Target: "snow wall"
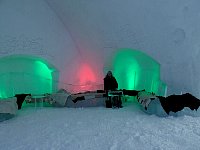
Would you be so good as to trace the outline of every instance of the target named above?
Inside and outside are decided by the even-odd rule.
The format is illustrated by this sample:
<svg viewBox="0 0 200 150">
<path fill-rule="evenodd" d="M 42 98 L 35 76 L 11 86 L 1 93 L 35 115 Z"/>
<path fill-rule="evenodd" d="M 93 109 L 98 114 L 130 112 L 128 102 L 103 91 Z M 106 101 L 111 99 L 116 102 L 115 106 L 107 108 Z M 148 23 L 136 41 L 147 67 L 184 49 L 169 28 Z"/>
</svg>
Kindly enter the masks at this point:
<svg viewBox="0 0 200 150">
<path fill-rule="evenodd" d="M 132 1 L 128 0 L 124 1 L 108 1 L 104 0 L 100 1 L 96 0 L 92 1 L 88 0 L 81 1 L 59 0 L 22 0 L 14 1 L 0 0 L 0 58 L 12 55 L 26 55 L 33 56 L 40 58 L 53 65 L 59 72 L 59 88 L 63 87 L 72 91 L 77 91 L 98 88 L 102 87 L 103 79 L 105 75 L 104 68 L 106 62 L 121 48 L 127 47 L 140 50 L 155 60 L 160 64 L 160 78 L 168 85 L 168 95 L 176 93 L 189 92 L 198 97 L 200 96 L 199 87 L 200 89 L 199 64 L 200 48 L 199 44 L 200 36 L 200 22 L 198 21 L 200 17 L 199 1 L 190 1 L 184 0 L 166 1 L 152 0 L 154 1 L 138 0 Z"/>
<path fill-rule="evenodd" d="M 61 19 L 71 33 L 76 44 L 80 47 L 80 52 L 84 51 L 83 56 L 87 56 L 87 60 L 91 60 L 100 71 L 104 62 L 109 59 L 118 48 L 129 48 L 141 50 L 159 63 L 161 72 L 161 78 L 168 86 L 167 95 L 189 92 L 198 97 L 200 97 L 200 76 L 199 78 L 200 70 L 199 60 L 200 54 L 200 46 L 199 42 L 200 38 L 200 1 L 194 0 L 189 1 L 187 0 L 162 0 L 164 1 L 156 0 L 147 1 L 149 0 L 123 0 L 125 1 L 117 0 L 100 0 L 86 0 L 82 1 L 60 0 L 46 0 L 46 1 Z"/>
<path fill-rule="evenodd" d="M 5 60 L 4 57 L 10 56 L 21 55 L 23 60 L 17 59 L 20 61 L 25 63 L 28 62 L 28 58 L 32 58 L 32 60 L 37 58 L 48 66 L 50 64 L 59 72 L 59 76 L 58 81 L 56 78 L 52 80 L 57 80 L 58 84 L 58 88 L 68 87 L 69 83 L 75 83 L 79 84 L 79 74 L 77 73 L 77 69 L 80 65 L 81 61 L 79 52 L 77 51 L 76 46 L 70 36 L 68 32 L 62 23 L 52 10 L 48 6 L 44 1 L 38 0 L 34 1 L 30 0 L 8 1 L 4 0 L 0 2 L 0 57 Z M 6 65 L 11 67 L 7 73 L 10 72 L 9 74 L 16 71 L 19 67 L 16 69 L 10 64 Z M 31 63 L 20 67 L 23 68 L 28 68 Z M 27 59 L 23 56 L 25 55 L 29 56 Z M 23 73 L 27 74 L 26 69 Z M 22 68 L 21 70 L 21 75 L 23 71 Z M 5 77 L 5 73 L 3 76 Z M 10 77 L 6 77 L 7 79 Z"/>
</svg>

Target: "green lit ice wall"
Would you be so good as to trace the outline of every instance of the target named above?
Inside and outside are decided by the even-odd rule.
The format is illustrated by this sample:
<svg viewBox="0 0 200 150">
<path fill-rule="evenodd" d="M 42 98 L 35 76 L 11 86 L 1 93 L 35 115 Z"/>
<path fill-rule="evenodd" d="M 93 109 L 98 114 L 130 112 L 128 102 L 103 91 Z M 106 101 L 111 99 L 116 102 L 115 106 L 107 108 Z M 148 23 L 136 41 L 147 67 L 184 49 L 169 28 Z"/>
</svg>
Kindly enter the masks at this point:
<svg viewBox="0 0 200 150">
<path fill-rule="evenodd" d="M 55 89 L 56 83 L 53 82 L 56 80 L 55 77 L 58 77 L 57 72 L 54 68 L 50 68 L 48 64 L 44 61 L 41 59 L 34 57 L 26 56 L 22 55 L 24 56 L 8 56 L 0 59 L 0 69 L 1 67 L 0 74 L 0 98 L 12 97 L 16 94 L 25 93 L 38 94 L 51 93 Z"/>
<path fill-rule="evenodd" d="M 111 64 L 114 75 L 118 81 L 119 85 L 119 89 L 139 90 L 143 90 L 144 89 L 149 92 L 153 92 L 157 94 L 158 95 L 163 95 L 164 97 L 165 91 L 165 85 L 160 79 L 160 64 L 150 57 L 142 52 L 138 50 L 128 49 L 118 49 L 111 60 Z"/>
</svg>

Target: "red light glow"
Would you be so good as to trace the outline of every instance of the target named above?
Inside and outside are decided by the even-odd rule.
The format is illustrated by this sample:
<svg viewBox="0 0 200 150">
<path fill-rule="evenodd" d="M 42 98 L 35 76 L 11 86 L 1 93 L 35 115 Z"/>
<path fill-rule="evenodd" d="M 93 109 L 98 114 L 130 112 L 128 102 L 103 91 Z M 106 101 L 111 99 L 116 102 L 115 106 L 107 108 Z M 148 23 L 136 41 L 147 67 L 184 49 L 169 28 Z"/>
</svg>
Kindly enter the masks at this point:
<svg viewBox="0 0 200 150">
<path fill-rule="evenodd" d="M 96 76 L 95 75 L 93 71 L 89 65 L 87 64 L 82 64 L 80 67 L 80 69 L 78 73 L 79 83 L 77 84 L 81 86 L 78 86 L 73 90 L 81 92 L 84 91 L 90 91 L 95 89 Z"/>
<path fill-rule="evenodd" d="M 85 85 L 90 84 L 94 82 L 96 82 L 96 78 L 93 71 L 92 71 L 91 67 L 87 64 L 83 64 L 81 67 L 79 74 L 80 84 L 81 85 Z"/>
</svg>

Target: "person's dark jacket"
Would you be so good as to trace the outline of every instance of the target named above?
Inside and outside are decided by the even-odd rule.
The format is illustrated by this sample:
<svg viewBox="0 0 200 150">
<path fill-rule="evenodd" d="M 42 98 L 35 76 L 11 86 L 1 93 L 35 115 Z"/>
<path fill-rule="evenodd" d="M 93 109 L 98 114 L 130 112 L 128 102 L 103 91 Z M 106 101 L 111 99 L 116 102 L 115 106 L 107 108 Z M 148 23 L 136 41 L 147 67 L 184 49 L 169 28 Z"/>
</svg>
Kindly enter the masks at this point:
<svg viewBox="0 0 200 150">
<path fill-rule="evenodd" d="M 110 76 L 112 77 L 106 76 L 104 79 L 104 89 L 105 91 L 112 90 L 116 90 L 118 88 L 118 84 L 115 78 L 116 77 Z"/>
</svg>

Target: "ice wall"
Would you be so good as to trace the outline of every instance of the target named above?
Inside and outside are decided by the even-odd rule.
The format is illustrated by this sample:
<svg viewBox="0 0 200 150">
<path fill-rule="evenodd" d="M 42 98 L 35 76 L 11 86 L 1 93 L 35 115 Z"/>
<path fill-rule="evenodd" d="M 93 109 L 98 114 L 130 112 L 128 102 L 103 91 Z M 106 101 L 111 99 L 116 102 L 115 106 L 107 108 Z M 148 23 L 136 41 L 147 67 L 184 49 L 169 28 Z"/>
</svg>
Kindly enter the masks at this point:
<svg viewBox="0 0 200 150">
<path fill-rule="evenodd" d="M 50 93 L 55 92 L 59 89 L 57 89 L 58 83 L 54 81 L 57 81 L 59 76 L 58 72 L 54 66 L 48 65 L 48 63 L 43 61 L 43 60 L 36 57 L 24 55 L 18 55 L 11 56 L 13 55 L 5 57 L 4 57 L 0 59 L 0 91 L 0 98 L 4 98 L 11 97 L 15 96 L 16 94 L 29 93 L 33 95 L 40 95 L 46 93 Z"/>
<path fill-rule="evenodd" d="M 73 36 L 76 42 L 82 47 L 81 51 L 84 52 L 84 57 L 91 60 L 95 59 L 98 63 L 97 67 L 100 71 L 104 62 L 112 56 L 116 49 L 121 48 L 127 48 L 139 49 L 149 55 L 161 64 L 161 78 L 168 86 L 168 94 L 178 94 L 182 92 L 191 92 L 200 98 L 200 94 L 199 90 L 200 86 L 199 66 L 200 46 L 199 42 L 200 38 L 200 1 L 196 0 L 161 0 L 133 0 L 109 0 L 111 1 L 103 0 L 86 0 L 82 1 L 62 0 L 45 0 L 52 8 L 58 14 Z"/>
<path fill-rule="evenodd" d="M 116 52 L 105 65 L 106 70 L 104 71 L 112 70 L 113 74 L 117 80 L 118 82 L 118 89 L 139 90 L 137 91 L 144 90 L 144 89 L 148 92 L 152 92 L 156 94 L 156 95 L 165 96 L 166 86 L 160 79 L 160 64 L 156 61 L 141 51 L 139 50 L 124 48 L 122 49 L 118 49 Z"/>
</svg>

